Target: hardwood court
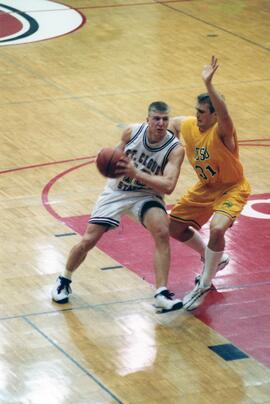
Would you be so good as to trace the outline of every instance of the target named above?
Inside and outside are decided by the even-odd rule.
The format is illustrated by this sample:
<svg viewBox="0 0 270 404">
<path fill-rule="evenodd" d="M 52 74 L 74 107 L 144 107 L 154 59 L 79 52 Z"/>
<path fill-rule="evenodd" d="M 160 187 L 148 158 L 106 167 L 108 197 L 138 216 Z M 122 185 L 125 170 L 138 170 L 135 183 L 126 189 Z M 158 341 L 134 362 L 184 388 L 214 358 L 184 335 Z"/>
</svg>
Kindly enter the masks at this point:
<svg viewBox="0 0 270 404">
<path fill-rule="evenodd" d="M 1 42 L 18 25 L 2 9 L 0 14 L 1 134 L 1 184 L 0 195 L 1 217 L 0 372 L 0 402 L 5 404 L 116 403 L 141 404 L 160 403 L 207 404 L 270 403 L 270 345 L 267 337 L 270 329 L 269 292 L 269 175 L 270 115 L 269 58 L 270 54 L 269 23 L 270 3 L 263 0 L 214 1 L 68 0 L 64 2 L 86 16 L 81 27 L 68 34 L 45 40 L 14 45 Z M 219 58 L 220 68 L 214 82 L 225 96 L 238 131 L 241 158 L 252 187 L 252 197 L 261 201 L 257 208 L 261 219 L 242 216 L 228 235 L 228 245 L 233 261 L 215 281 L 217 290 L 197 312 L 189 313 L 184 311 L 161 315 L 156 314 L 153 305 L 152 273 L 149 252 L 151 248 L 144 233 L 136 227 L 129 235 L 132 226 L 128 221 L 92 252 L 73 279 L 73 295 L 70 303 L 62 306 L 51 303 L 50 292 L 57 276 L 62 272 L 69 250 L 79 238 L 88 215 L 105 182 L 95 169 L 94 158 L 101 147 L 116 145 L 124 125 L 145 120 L 147 104 L 159 98 L 171 104 L 173 115 L 193 115 L 196 94 L 204 90 L 200 75 L 202 66 L 208 62 L 213 53 Z M 179 246 L 174 246 L 170 285 L 179 297 L 192 287 L 193 277 L 202 269 L 198 258 Z M 194 175 L 186 161 L 177 188 L 167 199 L 168 207 L 195 181 Z M 51 3 L 51 8 L 41 14 L 50 18 L 57 16 L 63 5 Z M 34 2 L 25 2 L 23 12 L 35 19 Z M 19 7 L 14 0 L 1 3 L 15 9 Z"/>
</svg>

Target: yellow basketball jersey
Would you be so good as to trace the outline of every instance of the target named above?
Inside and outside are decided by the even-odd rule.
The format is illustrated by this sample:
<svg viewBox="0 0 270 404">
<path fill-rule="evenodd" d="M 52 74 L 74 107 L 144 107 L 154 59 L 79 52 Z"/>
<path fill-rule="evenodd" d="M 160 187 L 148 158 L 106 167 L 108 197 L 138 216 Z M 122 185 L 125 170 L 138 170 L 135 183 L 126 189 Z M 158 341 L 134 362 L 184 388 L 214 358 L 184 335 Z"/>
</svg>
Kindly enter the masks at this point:
<svg viewBox="0 0 270 404">
<path fill-rule="evenodd" d="M 181 124 L 181 134 L 185 144 L 187 157 L 197 174 L 200 181 L 206 184 L 234 184 L 243 179 L 243 168 L 240 162 L 236 133 L 234 134 L 236 141 L 236 148 L 234 152 L 231 152 L 223 143 L 217 133 L 217 123 L 204 132 L 200 132 L 197 124 L 197 120 L 195 117 L 191 117 L 184 120 Z"/>
</svg>

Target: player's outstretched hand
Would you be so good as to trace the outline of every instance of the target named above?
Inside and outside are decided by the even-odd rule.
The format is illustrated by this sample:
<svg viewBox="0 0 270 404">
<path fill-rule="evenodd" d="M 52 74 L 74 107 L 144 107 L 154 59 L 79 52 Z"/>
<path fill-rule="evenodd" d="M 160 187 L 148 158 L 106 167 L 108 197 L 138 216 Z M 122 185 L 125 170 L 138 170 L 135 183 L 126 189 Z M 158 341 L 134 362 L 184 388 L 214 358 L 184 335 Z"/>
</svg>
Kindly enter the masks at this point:
<svg viewBox="0 0 270 404">
<path fill-rule="evenodd" d="M 202 77 L 205 83 L 205 84 L 210 83 L 215 72 L 218 68 L 219 66 L 217 63 L 218 61 L 216 57 L 214 56 L 212 56 L 211 61 L 209 65 L 205 65 L 202 72 Z"/>
</svg>

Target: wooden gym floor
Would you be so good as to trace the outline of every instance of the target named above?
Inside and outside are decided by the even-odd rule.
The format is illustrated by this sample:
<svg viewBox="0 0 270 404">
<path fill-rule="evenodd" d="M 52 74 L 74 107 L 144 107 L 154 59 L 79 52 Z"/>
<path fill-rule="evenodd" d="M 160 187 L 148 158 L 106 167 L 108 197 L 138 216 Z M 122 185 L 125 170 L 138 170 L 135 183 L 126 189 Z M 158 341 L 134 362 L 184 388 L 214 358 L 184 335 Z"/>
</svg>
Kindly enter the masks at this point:
<svg viewBox="0 0 270 404">
<path fill-rule="evenodd" d="M 5 0 L 0 6 L 1 139 L 0 200 L 1 211 L 0 296 L 0 403 L 33 404 L 124 403 L 128 404 L 177 403 L 183 404 L 240 403 L 270 403 L 270 225 L 269 192 L 270 101 L 269 37 L 270 3 L 266 0 L 194 1 L 90 0 L 65 1 L 66 5 L 79 10 L 77 27 L 49 39 L 31 40 L 32 30 L 27 28 L 20 44 L 14 40 L 16 30 L 22 29 L 24 17 L 37 36 L 55 25 L 61 30 L 60 11 L 67 10 L 64 5 L 40 0 L 25 2 L 23 11 L 18 0 Z M 166 101 L 172 106 L 172 115 L 193 115 L 196 95 L 204 90 L 200 76 L 202 66 L 209 61 L 212 53 L 219 58 L 220 67 L 214 81 L 225 97 L 238 130 L 241 158 L 252 187 L 252 196 L 243 214 L 227 235 L 227 249 L 231 255 L 231 263 L 215 280 L 216 290 L 210 293 L 204 305 L 194 313 L 180 312 L 158 315 L 153 308 L 153 275 L 151 267 L 152 244 L 146 232 L 126 218 L 118 230 L 107 235 L 74 276 L 72 302 L 63 306 L 51 303 L 50 292 L 57 276 L 63 270 L 68 252 L 83 231 L 89 213 L 105 182 L 95 169 L 94 158 L 101 147 L 117 144 L 123 125 L 144 120 L 148 103 L 158 99 Z M 198 256 L 172 241 L 173 257 L 170 286 L 179 297 L 192 287 L 195 274 L 201 270 Z M 167 200 L 168 209 L 196 179 L 186 160 L 176 190 Z M 40 17 L 48 19 L 45 25 L 33 23 Z M 206 225 L 201 234 L 207 238 L 208 230 Z M 45 11 L 40 10 L 43 3 L 48 7 Z"/>
</svg>

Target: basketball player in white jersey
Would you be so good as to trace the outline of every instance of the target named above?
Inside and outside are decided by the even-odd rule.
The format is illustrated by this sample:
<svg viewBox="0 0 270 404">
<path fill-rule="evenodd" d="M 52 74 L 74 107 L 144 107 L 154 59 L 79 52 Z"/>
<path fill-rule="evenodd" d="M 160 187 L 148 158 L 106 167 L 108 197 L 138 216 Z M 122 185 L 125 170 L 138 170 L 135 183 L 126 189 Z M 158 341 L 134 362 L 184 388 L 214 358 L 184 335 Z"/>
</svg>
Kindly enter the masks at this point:
<svg viewBox="0 0 270 404">
<path fill-rule="evenodd" d="M 85 259 L 88 253 L 96 244 L 106 231 L 118 227 L 122 214 L 128 214 L 141 223 L 149 231 L 153 238 L 155 247 L 153 263 L 156 283 L 155 300 L 155 306 L 162 312 L 181 309 L 183 305 L 181 300 L 173 298 L 173 294 L 167 288 L 170 260 L 169 227 L 169 222 L 164 201 L 164 195 L 172 193 L 176 186 L 184 156 L 184 150 L 179 141 L 168 129 L 169 119 L 169 107 L 165 102 L 158 101 L 150 104 L 148 110 L 148 115 L 145 123 L 133 125 L 124 130 L 120 147 L 124 150 L 126 156 L 118 164 L 118 172 L 121 176 L 115 179 L 109 179 L 104 190 L 98 199 L 90 218 L 85 232 L 80 242 L 71 249 L 63 274 L 59 276 L 52 291 L 52 299 L 58 303 L 67 303 L 71 292 L 70 285 L 73 273 Z"/>
</svg>

